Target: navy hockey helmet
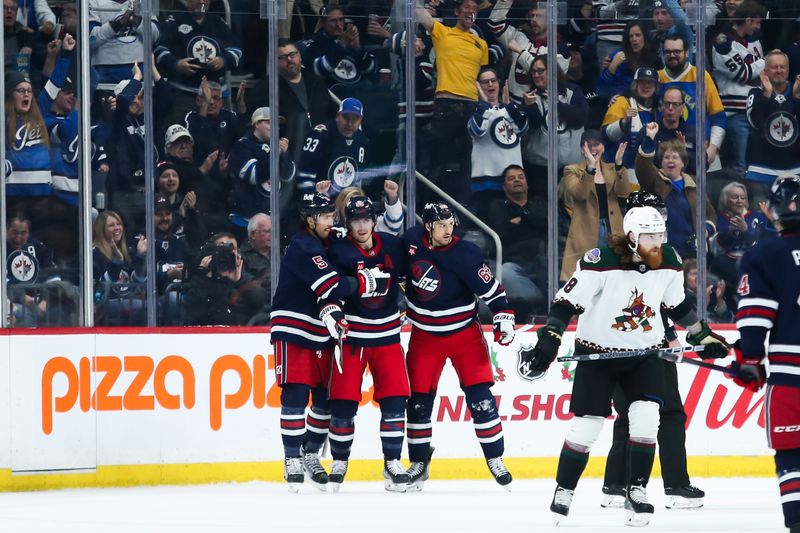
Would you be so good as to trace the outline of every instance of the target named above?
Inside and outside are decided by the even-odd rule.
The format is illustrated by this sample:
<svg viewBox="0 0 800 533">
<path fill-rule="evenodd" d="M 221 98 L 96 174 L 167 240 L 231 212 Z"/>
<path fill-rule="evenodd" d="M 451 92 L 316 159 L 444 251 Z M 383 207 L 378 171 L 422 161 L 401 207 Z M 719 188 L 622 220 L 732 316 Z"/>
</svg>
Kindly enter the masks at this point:
<svg viewBox="0 0 800 533">
<path fill-rule="evenodd" d="M 771 188 L 771 195 L 769 199 L 769 206 L 776 220 L 784 224 L 788 223 L 795 224 L 800 223 L 800 177 L 793 175 L 784 175 L 778 177 L 773 184 Z"/>
<path fill-rule="evenodd" d="M 316 220 L 317 215 L 324 213 L 331 213 L 335 211 L 335 204 L 328 196 L 320 193 L 304 194 L 301 201 L 299 211 L 304 220 L 308 216 L 313 216 Z"/>
<path fill-rule="evenodd" d="M 345 224 L 349 224 L 351 220 L 362 219 L 370 219 L 374 222 L 376 221 L 377 217 L 373 203 L 369 197 L 361 195 L 356 195 L 349 198 L 345 207 L 344 216 L 345 214 Z"/>
<path fill-rule="evenodd" d="M 423 209 L 422 219 L 424 224 L 428 224 L 437 221 L 441 221 L 453 219 L 456 225 L 458 224 L 458 220 L 454 212 L 446 202 L 441 201 L 432 202 L 426 203 Z"/>
</svg>

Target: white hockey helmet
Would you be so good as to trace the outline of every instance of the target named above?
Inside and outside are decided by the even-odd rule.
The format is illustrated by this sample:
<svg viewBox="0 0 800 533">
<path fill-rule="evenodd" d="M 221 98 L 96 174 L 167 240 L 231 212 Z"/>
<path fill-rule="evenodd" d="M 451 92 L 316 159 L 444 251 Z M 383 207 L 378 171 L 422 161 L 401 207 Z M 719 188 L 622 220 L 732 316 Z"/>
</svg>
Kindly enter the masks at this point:
<svg viewBox="0 0 800 533">
<path fill-rule="evenodd" d="M 664 219 L 656 208 L 647 206 L 631 208 L 626 214 L 623 220 L 623 229 L 627 237 L 632 231 L 633 235 L 633 243 L 627 243 L 634 253 L 638 253 L 638 247 L 640 235 L 644 233 L 666 233 L 666 225 Z"/>
</svg>

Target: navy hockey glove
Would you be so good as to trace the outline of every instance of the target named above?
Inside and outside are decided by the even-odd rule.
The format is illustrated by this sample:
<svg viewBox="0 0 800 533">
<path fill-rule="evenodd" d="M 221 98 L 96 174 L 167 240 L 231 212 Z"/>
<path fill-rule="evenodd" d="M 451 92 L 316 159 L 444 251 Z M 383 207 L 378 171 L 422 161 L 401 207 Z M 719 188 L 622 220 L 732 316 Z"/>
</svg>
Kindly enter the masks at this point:
<svg viewBox="0 0 800 533">
<path fill-rule="evenodd" d="M 538 372 L 546 372 L 549 366 L 556 357 L 562 338 L 562 332 L 553 326 L 545 326 L 539 329 L 538 334 L 539 338 L 531 353 L 532 360 L 531 365 L 532 370 Z"/>
<path fill-rule="evenodd" d="M 713 332 L 705 320 L 701 320 L 698 324 L 700 325 L 700 329 L 694 333 L 688 333 L 685 340 L 690 344 L 696 346 L 701 345 L 706 348 L 697 354 L 703 359 L 709 359 L 724 358 L 729 354 L 730 346 L 723 337 Z"/>
<path fill-rule="evenodd" d="M 357 275 L 359 287 L 359 294 L 364 298 L 385 296 L 388 292 L 391 279 L 391 274 L 383 271 L 378 267 L 365 268 L 358 271 Z"/>
<path fill-rule="evenodd" d="M 507 346 L 513 342 L 515 335 L 515 314 L 511 311 L 502 311 L 494 314 L 493 321 L 494 342 L 498 343 L 502 346 Z"/>
<path fill-rule="evenodd" d="M 764 366 L 761 362 L 761 357 L 753 357 L 745 356 L 740 347 L 738 339 L 733 347 L 736 359 L 729 367 L 737 373 L 733 378 L 734 383 L 753 392 L 757 392 L 766 382 L 766 371 Z"/>
</svg>

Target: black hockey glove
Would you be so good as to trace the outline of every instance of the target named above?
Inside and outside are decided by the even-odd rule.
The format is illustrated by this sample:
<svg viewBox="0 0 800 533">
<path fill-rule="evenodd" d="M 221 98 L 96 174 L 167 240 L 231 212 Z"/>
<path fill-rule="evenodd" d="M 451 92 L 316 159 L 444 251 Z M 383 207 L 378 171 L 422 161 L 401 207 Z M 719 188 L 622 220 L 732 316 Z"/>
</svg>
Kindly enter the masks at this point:
<svg viewBox="0 0 800 533">
<path fill-rule="evenodd" d="M 702 345 L 705 349 L 697 354 L 703 359 L 709 359 L 724 358 L 729 354 L 730 346 L 723 337 L 713 332 L 704 319 L 699 322 L 700 330 L 694 333 L 687 334 L 686 339 L 687 343 L 695 346 Z"/>
<path fill-rule="evenodd" d="M 556 357 L 562 338 L 562 332 L 553 326 L 545 326 L 539 329 L 538 334 L 539 338 L 531 353 L 532 358 L 531 369 L 536 372 L 546 372 L 549 366 Z"/>
</svg>

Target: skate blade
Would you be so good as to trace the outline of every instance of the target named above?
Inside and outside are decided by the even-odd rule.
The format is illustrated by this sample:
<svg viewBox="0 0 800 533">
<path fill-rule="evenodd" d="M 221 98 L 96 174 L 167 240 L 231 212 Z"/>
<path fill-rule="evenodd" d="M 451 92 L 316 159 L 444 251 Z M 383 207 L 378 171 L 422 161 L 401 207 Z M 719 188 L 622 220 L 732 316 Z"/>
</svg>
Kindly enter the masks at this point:
<svg viewBox="0 0 800 533">
<path fill-rule="evenodd" d="M 417 482 L 412 482 L 407 484 L 406 488 L 406 492 L 420 492 L 423 490 L 425 481 L 415 481 Z"/>
<path fill-rule="evenodd" d="M 637 527 L 643 527 L 648 525 L 653 515 L 652 513 L 636 513 L 632 511 L 626 511 L 625 524 L 626 526 Z"/>
<path fill-rule="evenodd" d="M 624 503 L 625 499 L 623 496 L 609 495 L 604 495 L 600 503 L 601 507 L 611 509 L 620 509 L 624 507 Z"/>
<path fill-rule="evenodd" d="M 322 492 L 327 492 L 327 482 L 325 483 L 320 483 L 313 480 L 307 477 L 306 482 L 310 484 Z"/>
<path fill-rule="evenodd" d="M 563 519 L 567 517 L 566 516 L 558 513 L 553 512 L 552 515 L 552 521 L 554 526 L 558 526 Z"/>
<path fill-rule="evenodd" d="M 500 485 L 504 490 L 508 492 L 512 492 L 511 487 L 511 483 L 508 483 L 504 485 Z"/>
<path fill-rule="evenodd" d="M 331 489 L 332 494 L 333 493 L 337 493 L 340 491 L 341 483 L 329 482 L 328 485 Z"/>
<path fill-rule="evenodd" d="M 665 503 L 665 507 L 668 509 L 679 510 L 694 510 L 702 508 L 704 504 L 703 498 L 686 498 L 679 496 L 668 496 Z"/>
<path fill-rule="evenodd" d="M 384 480 L 384 484 L 385 490 L 391 492 L 404 493 L 410 490 L 410 484 L 399 484 L 395 483 L 390 480 Z M 421 487 L 419 490 L 421 491 Z"/>
<path fill-rule="evenodd" d="M 295 494 L 299 493 L 302 483 L 299 483 L 292 482 L 288 483 L 288 491 L 293 494 Z"/>
</svg>

